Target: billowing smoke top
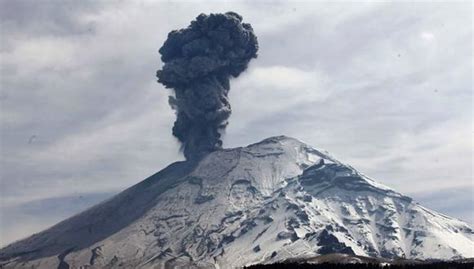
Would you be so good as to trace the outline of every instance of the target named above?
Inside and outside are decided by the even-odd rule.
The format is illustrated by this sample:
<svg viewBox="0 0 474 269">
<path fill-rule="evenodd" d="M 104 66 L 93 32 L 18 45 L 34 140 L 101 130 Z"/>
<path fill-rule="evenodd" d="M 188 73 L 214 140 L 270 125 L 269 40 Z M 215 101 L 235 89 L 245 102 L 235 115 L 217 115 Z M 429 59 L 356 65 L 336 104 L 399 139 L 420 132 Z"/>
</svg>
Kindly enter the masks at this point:
<svg viewBox="0 0 474 269">
<path fill-rule="evenodd" d="M 224 14 L 199 15 L 187 28 L 170 32 L 167 39 L 160 49 L 161 59 L 164 63 L 162 70 L 157 71 L 158 82 L 175 91 L 175 96 L 170 96 L 169 101 L 172 108 L 176 110 L 177 116 L 173 129 L 173 134 L 181 141 L 185 157 L 189 159 L 195 159 L 222 147 L 221 136 L 220 132 L 227 126 L 231 108 L 228 98 L 228 93 L 230 89 L 229 80 L 231 76 L 236 77 L 246 69 L 250 60 L 257 57 L 258 44 L 257 39 L 250 24 L 242 22 L 242 17 L 234 12 L 228 12 Z"/>
</svg>

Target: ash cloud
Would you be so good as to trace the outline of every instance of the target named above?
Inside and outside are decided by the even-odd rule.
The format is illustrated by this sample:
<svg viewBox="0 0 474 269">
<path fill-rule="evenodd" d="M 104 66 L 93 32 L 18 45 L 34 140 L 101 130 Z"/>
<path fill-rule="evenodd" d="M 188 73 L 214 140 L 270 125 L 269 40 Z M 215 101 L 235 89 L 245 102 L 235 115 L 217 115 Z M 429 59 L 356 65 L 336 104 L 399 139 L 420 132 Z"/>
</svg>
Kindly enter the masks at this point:
<svg viewBox="0 0 474 269">
<path fill-rule="evenodd" d="M 231 112 L 231 108 L 228 97 L 230 86 L 229 81 L 231 77 L 238 77 L 247 67 L 250 60 L 257 57 L 258 44 L 257 39 L 250 24 L 242 22 L 242 17 L 235 12 L 228 12 L 224 14 L 201 14 L 186 28 L 170 32 L 167 39 L 159 51 L 164 64 L 162 69 L 157 71 L 158 82 L 162 83 L 165 87 L 174 89 L 175 96 L 169 96 L 169 103 L 176 112 L 177 117 L 173 129 L 173 134 L 182 144 L 182 148 L 187 159 L 195 159 L 222 147 L 221 131 L 226 128 Z"/>
</svg>

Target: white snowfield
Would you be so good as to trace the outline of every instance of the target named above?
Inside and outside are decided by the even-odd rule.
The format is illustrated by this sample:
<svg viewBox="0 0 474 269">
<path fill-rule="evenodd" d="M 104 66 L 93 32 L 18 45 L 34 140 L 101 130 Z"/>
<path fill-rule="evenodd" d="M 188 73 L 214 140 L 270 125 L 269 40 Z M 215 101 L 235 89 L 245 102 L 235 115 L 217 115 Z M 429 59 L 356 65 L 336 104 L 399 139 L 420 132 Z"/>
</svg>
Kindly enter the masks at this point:
<svg viewBox="0 0 474 269">
<path fill-rule="evenodd" d="M 278 136 L 246 147 L 215 151 L 197 163 L 181 162 L 175 163 L 156 174 L 110 199 L 31 237 L 9 245 L 0 251 L 0 262 L 6 268 L 232 268 L 258 263 L 271 263 L 289 259 L 303 259 L 329 253 L 343 253 L 374 257 L 420 259 L 452 259 L 474 257 L 473 230 L 465 222 L 445 216 L 420 206 L 409 198 L 373 181 L 325 153 L 320 152 L 293 138 Z"/>
</svg>

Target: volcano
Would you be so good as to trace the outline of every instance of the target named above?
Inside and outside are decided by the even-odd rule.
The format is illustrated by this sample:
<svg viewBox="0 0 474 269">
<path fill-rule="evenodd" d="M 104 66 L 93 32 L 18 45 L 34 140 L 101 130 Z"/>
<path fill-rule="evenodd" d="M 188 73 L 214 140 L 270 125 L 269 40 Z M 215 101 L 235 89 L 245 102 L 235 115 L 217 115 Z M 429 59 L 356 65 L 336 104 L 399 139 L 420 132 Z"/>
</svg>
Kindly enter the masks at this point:
<svg viewBox="0 0 474 269">
<path fill-rule="evenodd" d="M 0 260 L 3 268 L 234 268 L 252 264 L 280 262 L 291 259 L 303 260 L 333 253 L 389 259 L 454 259 L 474 257 L 474 232 L 467 223 L 430 210 L 416 203 L 412 199 L 376 182 L 349 166 L 340 162 L 326 152 L 320 151 L 290 137 L 278 136 L 244 147 L 217 150 L 198 160 L 177 162 L 117 195 L 42 232 L 7 246 L 0 251 Z"/>
</svg>

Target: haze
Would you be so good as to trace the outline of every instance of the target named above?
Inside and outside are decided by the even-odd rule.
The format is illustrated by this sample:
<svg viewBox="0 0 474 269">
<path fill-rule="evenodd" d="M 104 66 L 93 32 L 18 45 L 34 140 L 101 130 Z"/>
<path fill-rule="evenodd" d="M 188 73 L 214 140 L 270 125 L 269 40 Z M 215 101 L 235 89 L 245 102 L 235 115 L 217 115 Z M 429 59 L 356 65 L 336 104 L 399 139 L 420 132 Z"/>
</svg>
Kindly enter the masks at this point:
<svg viewBox="0 0 474 269">
<path fill-rule="evenodd" d="M 259 40 L 259 56 L 239 78 L 231 81 L 230 100 L 233 110 L 223 141 L 225 147 L 243 146 L 273 135 L 283 134 L 297 138 L 319 149 L 325 149 L 342 161 L 400 192 L 411 196 L 425 206 L 473 223 L 472 128 L 472 4 L 468 2 L 444 3 L 340 3 L 246 2 L 202 2 L 198 3 L 134 1 L 3 1 L 0 6 L 1 28 L 1 115 L 1 161 L 0 241 L 3 245 L 41 230 L 138 182 L 174 161 L 183 159 L 171 130 L 175 117 L 168 105 L 169 91 L 156 82 L 155 71 L 161 67 L 158 50 L 171 30 L 183 28 L 200 13 L 236 11 L 253 26 Z"/>
</svg>

